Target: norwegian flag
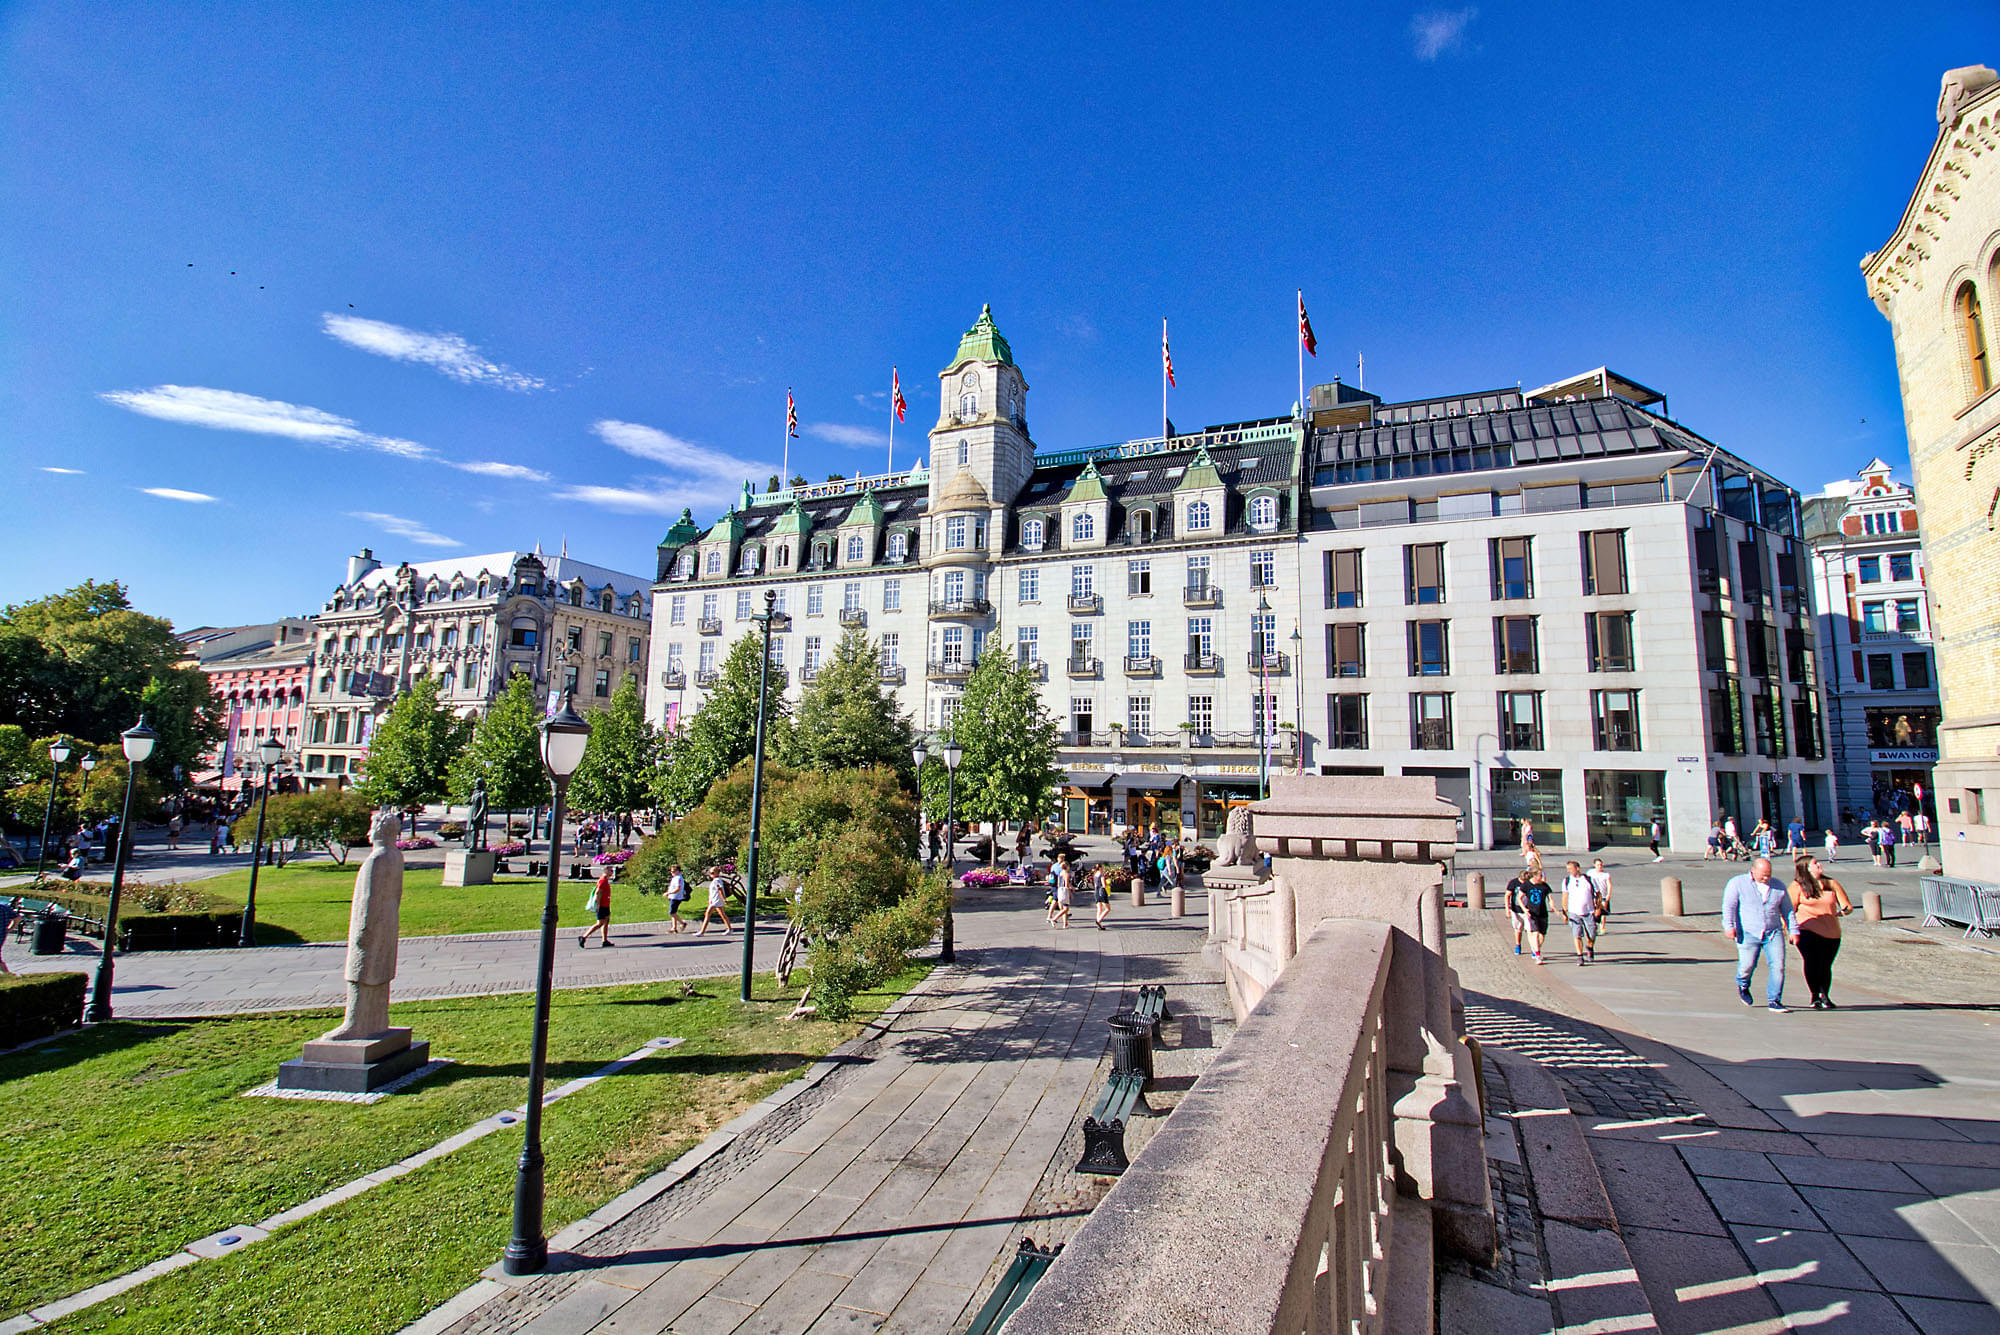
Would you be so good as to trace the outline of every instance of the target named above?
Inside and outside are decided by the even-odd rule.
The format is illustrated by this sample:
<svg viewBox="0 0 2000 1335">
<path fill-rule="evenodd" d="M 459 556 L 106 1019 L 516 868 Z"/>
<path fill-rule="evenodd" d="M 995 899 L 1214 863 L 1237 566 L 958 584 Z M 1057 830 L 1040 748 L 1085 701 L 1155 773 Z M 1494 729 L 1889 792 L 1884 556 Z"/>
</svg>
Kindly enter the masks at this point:
<svg viewBox="0 0 2000 1335">
<path fill-rule="evenodd" d="M 1298 313 L 1300 338 L 1305 352 L 1316 357 L 1316 341 L 1303 300 L 1301 289 L 1298 298 Z"/>
<path fill-rule="evenodd" d="M 892 366 L 892 405 L 897 421 L 904 421 L 907 404 L 900 388 L 899 370 Z"/>
<path fill-rule="evenodd" d="M 797 438 L 799 434 L 796 407 L 791 390 L 788 389 L 787 400 L 787 419 L 786 428 L 788 437 Z"/>
<path fill-rule="evenodd" d="M 1169 345 L 1166 322 L 1163 317 L 1162 347 L 1163 365 L 1166 380 L 1170 387 L 1177 386 Z"/>
</svg>

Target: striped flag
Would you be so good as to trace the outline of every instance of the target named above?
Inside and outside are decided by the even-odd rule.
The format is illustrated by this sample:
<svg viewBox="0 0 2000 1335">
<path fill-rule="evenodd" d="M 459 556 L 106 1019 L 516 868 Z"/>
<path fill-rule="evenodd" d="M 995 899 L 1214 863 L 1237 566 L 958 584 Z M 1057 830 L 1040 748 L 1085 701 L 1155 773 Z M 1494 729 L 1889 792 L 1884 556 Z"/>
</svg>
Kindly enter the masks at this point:
<svg viewBox="0 0 2000 1335">
<path fill-rule="evenodd" d="M 900 388 L 899 370 L 892 366 L 892 405 L 897 421 L 904 421 L 907 404 Z"/>
<path fill-rule="evenodd" d="M 1168 386 L 1177 386 L 1169 345 L 1166 320 L 1163 316 L 1162 339 L 1163 368 Z"/>
<path fill-rule="evenodd" d="M 1316 357 L 1316 341 L 1303 300 L 1301 289 L 1298 296 L 1298 308 L 1299 332 L 1303 348 L 1305 352 Z"/>
<path fill-rule="evenodd" d="M 787 402 L 787 416 L 786 429 L 788 438 L 797 438 L 799 434 L 798 427 L 798 420 L 795 402 L 791 391 L 788 387 Z"/>
</svg>

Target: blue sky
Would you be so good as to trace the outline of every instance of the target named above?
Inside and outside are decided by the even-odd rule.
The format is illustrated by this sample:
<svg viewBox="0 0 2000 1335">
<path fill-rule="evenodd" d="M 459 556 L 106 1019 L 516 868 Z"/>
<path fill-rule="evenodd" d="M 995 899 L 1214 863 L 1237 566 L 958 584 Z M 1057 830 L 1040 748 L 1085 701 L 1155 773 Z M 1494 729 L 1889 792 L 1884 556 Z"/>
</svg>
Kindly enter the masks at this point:
<svg viewBox="0 0 2000 1335">
<path fill-rule="evenodd" d="M 1857 262 L 1889 235 L 1929 148 L 1941 71 L 2000 59 L 2000 10 L 1976 4 L 1905 9 L 1892 24 L 1867 6 L 1679 6 L 1671 23 L 1578 4 L 1458 7 L 1210 6 L 789 7 L 307 6 L 14 4 L 0 9 L 0 478 L 11 493 L 0 603 L 92 578 L 128 580 L 140 605 L 191 626 L 316 609 L 362 544 L 391 561 L 563 541 L 582 559 L 641 573 L 681 504 L 710 520 L 742 479 L 776 470 L 787 386 L 807 428 L 792 465 L 811 478 L 883 467 L 889 366 L 900 365 L 911 414 L 897 436 L 898 461 L 914 460 L 937 410 L 937 372 L 987 301 L 1030 381 L 1030 425 L 1042 448 L 1073 448 L 1157 432 L 1159 318 L 1172 319 L 1178 426 L 1278 414 L 1294 401 L 1293 289 L 1303 286 L 1321 346 L 1308 378 L 1350 377 L 1365 353 L 1369 388 L 1394 398 L 1547 380 L 1604 363 L 1669 393 L 1674 416 L 1807 490 L 1904 447 L 1889 329 L 1865 298 Z"/>
</svg>

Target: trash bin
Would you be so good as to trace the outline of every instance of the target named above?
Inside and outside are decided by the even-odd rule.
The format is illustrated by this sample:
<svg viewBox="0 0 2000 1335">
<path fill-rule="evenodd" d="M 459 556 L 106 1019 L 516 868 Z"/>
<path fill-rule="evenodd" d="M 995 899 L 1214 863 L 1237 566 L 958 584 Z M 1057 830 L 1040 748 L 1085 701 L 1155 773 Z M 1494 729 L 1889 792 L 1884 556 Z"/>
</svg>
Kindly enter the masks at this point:
<svg viewBox="0 0 2000 1335">
<path fill-rule="evenodd" d="M 44 956 L 62 955 L 65 949 L 68 915 L 59 909 L 43 913 L 35 926 L 31 949 L 32 954 Z"/>
<path fill-rule="evenodd" d="M 1122 1011 L 1113 1015 L 1108 1022 L 1111 1032 L 1111 1046 L 1114 1073 L 1127 1074 L 1136 1071 L 1142 1073 L 1149 1085 L 1154 1075 L 1151 1030 L 1149 1023 L 1134 1012 Z"/>
</svg>

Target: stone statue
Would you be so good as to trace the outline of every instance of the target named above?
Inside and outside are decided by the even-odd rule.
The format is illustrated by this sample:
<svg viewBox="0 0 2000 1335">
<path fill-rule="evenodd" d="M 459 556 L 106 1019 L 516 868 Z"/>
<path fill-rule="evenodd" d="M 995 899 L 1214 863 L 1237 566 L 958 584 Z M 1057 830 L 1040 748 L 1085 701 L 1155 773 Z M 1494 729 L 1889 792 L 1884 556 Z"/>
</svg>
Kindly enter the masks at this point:
<svg viewBox="0 0 2000 1335">
<path fill-rule="evenodd" d="M 465 840 L 468 851 L 479 851 L 486 847 L 486 823 L 488 812 L 488 800 L 486 784 L 483 778 L 475 781 L 470 799 Z"/>
<path fill-rule="evenodd" d="M 371 830 L 371 850 L 358 868 L 352 903 L 347 956 L 343 975 L 347 982 L 347 1004 L 342 1025 L 322 1036 L 322 1042 L 368 1038 L 388 1029 L 389 985 L 397 970 L 400 904 L 403 890 L 404 855 L 395 846 L 401 827 L 397 812 L 386 810 L 377 812 Z"/>
<path fill-rule="evenodd" d="M 1937 120 L 1941 127 L 1956 122 L 1960 109 L 1977 94 L 2000 78 L 1993 69 L 1983 66 L 1967 66 L 1948 71 L 1941 79 L 1941 88 L 1937 111 Z"/>
<path fill-rule="evenodd" d="M 1239 805 L 1230 809 L 1227 816 L 1224 835 L 1218 840 L 1217 853 L 1213 865 L 1217 867 L 1248 866 L 1255 862 L 1251 812 L 1247 805 Z"/>
</svg>

